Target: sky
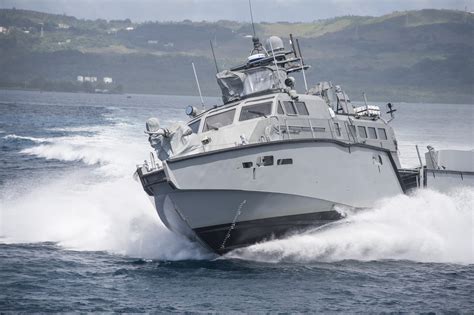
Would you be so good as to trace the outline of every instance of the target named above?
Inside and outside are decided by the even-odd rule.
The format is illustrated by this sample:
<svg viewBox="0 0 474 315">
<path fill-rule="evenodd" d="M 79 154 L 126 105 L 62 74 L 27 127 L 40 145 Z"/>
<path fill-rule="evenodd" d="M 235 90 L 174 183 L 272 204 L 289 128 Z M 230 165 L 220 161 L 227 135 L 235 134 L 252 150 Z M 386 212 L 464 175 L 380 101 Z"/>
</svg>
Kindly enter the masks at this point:
<svg viewBox="0 0 474 315">
<path fill-rule="evenodd" d="M 28 9 L 51 13 L 65 14 L 88 19 L 122 19 L 129 18 L 133 21 L 139 22 L 148 21 L 181 21 L 187 19 L 195 21 L 212 21 L 223 20 L 250 21 L 248 0 L 0 0 L 0 8 L 7 8 Z M 305 22 L 345 15 L 380 16 L 394 11 L 417 10 L 427 8 L 464 10 L 474 11 L 474 0 L 252 0 L 253 13 L 255 22 L 267 21 L 265 22 L 287 21 L 292 22 L 301 21 Z"/>
</svg>

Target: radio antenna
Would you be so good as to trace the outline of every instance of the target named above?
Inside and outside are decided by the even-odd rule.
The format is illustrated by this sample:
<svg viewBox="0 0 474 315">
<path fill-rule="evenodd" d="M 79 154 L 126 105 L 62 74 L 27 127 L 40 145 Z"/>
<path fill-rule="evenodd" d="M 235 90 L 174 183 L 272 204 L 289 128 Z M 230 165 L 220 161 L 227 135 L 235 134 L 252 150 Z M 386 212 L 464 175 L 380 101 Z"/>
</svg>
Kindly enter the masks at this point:
<svg viewBox="0 0 474 315">
<path fill-rule="evenodd" d="M 249 0 L 249 4 L 250 14 L 252 26 L 253 32 L 254 37 L 256 37 L 256 32 L 253 18 L 253 14 L 252 9 L 251 0 Z"/>
<path fill-rule="evenodd" d="M 204 108 L 204 103 L 202 95 L 200 86 L 197 74 L 194 63 L 192 61 L 192 66 L 194 73 L 195 79 L 196 81 L 199 94 L 202 106 L 203 110 Z"/>
<path fill-rule="evenodd" d="M 269 42 L 273 58 L 275 67 L 276 68 L 279 84 L 280 85 L 281 85 L 281 81 L 279 71 L 278 66 L 274 52 L 273 47 L 271 40 L 267 41 Z"/>
<path fill-rule="evenodd" d="M 219 73 L 219 71 L 215 55 L 213 46 L 212 41 L 211 39 L 210 41 L 210 45 L 214 61 L 216 70 L 216 73 Z"/>
<path fill-rule="evenodd" d="M 295 47 L 293 36 L 292 34 L 289 34 L 290 39 L 290 43 L 292 46 L 293 53 L 295 58 L 297 58 L 298 57 Z"/>
<path fill-rule="evenodd" d="M 302 71 L 304 82 L 306 93 L 308 92 L 308 87 L 305 73 L 305 69 L 304 60 L 301 51 L 298 38 L 296 38 L 296 42 L 299 54 L 300 59 L 301 57 Z"/>
</svg>

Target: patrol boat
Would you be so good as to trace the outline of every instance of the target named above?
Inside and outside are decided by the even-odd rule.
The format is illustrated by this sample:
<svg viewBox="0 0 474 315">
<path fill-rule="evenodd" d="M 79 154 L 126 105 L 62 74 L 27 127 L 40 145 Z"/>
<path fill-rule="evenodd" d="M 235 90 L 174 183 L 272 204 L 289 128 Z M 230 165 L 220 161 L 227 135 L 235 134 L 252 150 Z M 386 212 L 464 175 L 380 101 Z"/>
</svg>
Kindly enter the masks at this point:
<svg viewBox="0 0 474 315">
<path fill-rule="evenodd" d="M 310 67 L 304 63 L 298 43 L 290 36 L 291 50 L 286 50 L 280 37 L 272 36 L 262 45 L 257 37 L 253 37 L 253 49 L 245 64 L 217 73 L 217 80 L 222 92 L 223 105 L 201 111 L 189 106 L 186 111 L 190 118 L 187 124 L 163 128 L 156 117 L 147 120 L 146 131 L 154 151 L 149 162 L 137 168 L 137 173 L 146 193 L 151 196 L 159 216 L 167 228 L 197 241 L 219 254 L 258 242 L 280 237 L 291 232 L 320 226 L 342 218 L 345 208 L 368 208 L 380 199 L 400 194 L 419 185 L 419 171 L 401 169 L 395 133 L 389 123 L 381 117 L 379 107 L 371 105 L 354 106 L 341 87 L 324 81 L 308 89 L 306 83 L 305 71 Z M 306 89 L 303 94 L 295 91 L 295 79 L 291 75 L 296 72 L 302 72 Z"/>
</svg>

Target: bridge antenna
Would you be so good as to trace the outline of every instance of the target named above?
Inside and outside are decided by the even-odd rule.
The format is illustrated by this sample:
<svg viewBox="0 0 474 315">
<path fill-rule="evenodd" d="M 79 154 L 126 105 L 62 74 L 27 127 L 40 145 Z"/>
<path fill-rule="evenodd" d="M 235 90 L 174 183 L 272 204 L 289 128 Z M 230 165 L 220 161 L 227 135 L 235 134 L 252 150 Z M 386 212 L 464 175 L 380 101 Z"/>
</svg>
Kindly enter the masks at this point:
<svg viewBox="0 0 474 315">
<path fill-rule="evenodd" d="M 213 46 L 212 41 L 211 39 L 210 41 L 210 45 L 214 61 L 216 70 L 216 73 L 219 73 L 219 70 L 216 59 Z"/>
<path fill-rule="evenodd" d="M 194 73 L 195 79 L 196 81 L 199 94 L 202 106 L 203 110 L 204 108 L 204 103 L 202 95 L 200 86 L 197 74 L 194 63 L 192 61 L 192 66 Z"/>
<path fill-rule="evenodd" d="M 252 26 L 253 32 L 253 36 L 256 37 L 256 32 L 254 22 L 252 9 L 251 0 L 249 0 L 249 4 L 250 14 Z"/>
</svg>

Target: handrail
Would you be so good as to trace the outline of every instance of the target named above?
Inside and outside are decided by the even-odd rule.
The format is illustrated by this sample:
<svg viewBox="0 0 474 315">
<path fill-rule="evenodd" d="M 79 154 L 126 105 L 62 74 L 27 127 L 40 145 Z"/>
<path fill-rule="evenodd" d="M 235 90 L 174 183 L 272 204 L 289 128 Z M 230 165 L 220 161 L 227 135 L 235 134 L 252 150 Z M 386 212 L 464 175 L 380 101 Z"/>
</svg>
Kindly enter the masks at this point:
<svg viewBox="0 0 474 315">
<path fill-rule="evenodd" d="M 184 156 L 198 152 L 208 152 L 228 148 L 243 146 L 250 144 L 255 144 L 263 142 L 269 142 L 285 140 L 316 139 L 328 139 L 337 140 L 331 119 L 304 117 L 299 116 L 293 117 L 271 115 L 266 118 L 261 120 L 255 125 L 254 134 L 250 135 L 249 142 L 244 144 L 237 139 L 233 142 L 218 143 L 226 138 L 217 138 L 215 143 L 211 142 L 206 144 L 202 143 L 194 149 L 180 155 Z M 357 143 L 359 142 L 349 126 L 348 121 L 337 121 L 344 124 L 347 135 L 344 140 L 350 142 Z M 160 168 L 155 159 L 155 154 L 150 155 L 151 168 L 156 169 Z M 278 131 L 278 136 L 274 133 Z"/>
</svg>

